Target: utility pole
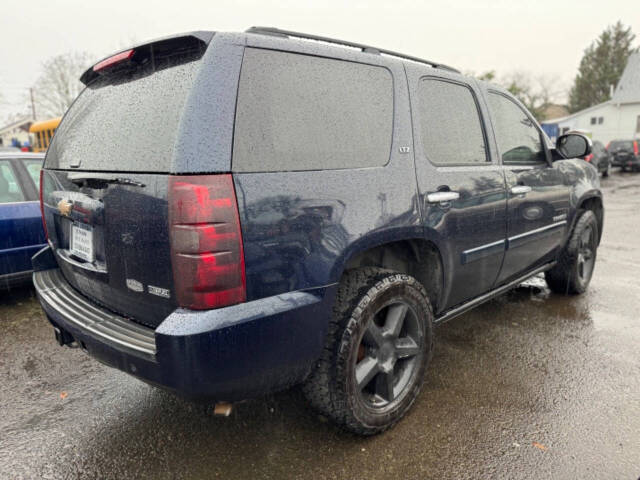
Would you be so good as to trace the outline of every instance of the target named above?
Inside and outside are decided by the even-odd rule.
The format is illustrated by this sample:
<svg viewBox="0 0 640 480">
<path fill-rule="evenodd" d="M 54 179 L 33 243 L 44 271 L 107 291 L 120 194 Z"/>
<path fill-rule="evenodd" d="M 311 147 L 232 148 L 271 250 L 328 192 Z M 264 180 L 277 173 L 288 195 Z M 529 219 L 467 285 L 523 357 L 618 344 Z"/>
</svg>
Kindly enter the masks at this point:
<svg viewBox="0 0 640 480">
<path fill-rule="evenodd" d="M 36 119 L 36 112 L 35 108 L 34 97 L 33 88 L 30 88 L 30 95 L 31 103 L 32 115 L 34 122 Z"/>
</svg>

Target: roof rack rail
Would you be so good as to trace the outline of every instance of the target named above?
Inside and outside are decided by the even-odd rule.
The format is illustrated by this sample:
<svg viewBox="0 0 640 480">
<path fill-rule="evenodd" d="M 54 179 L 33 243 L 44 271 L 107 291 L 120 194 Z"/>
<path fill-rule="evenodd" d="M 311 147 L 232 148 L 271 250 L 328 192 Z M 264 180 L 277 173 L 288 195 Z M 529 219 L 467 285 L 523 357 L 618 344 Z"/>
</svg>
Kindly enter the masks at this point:
<svg viewBox="0 0 640 480">
<path fill-rule="evenodd" d="M 353 42 L 345 41 L 327 37 L 320 36 L 270 27 L 252 26 L 244 32 L 249 33 L 269 35 L 284 38 L 297 38 L 311 40 L 356 48 L 366 53 L 379 54 L 400 58 L 428 65 L 432 67 L 451 71 L 457 73 L 461 71 L 447 65 L 400 53 Z"/>
</svg>

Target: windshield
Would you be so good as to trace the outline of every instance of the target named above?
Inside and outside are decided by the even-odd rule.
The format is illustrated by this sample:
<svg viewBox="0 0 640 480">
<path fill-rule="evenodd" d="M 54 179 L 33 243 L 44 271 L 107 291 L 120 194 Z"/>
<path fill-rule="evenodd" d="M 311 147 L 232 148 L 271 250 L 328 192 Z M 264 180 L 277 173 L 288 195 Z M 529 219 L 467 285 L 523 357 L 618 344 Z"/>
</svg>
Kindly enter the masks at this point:
<svg viewBox="0 0 640 480">
<path fill-rule="evenodd" d="M 67 169 L 74 167 L 81 170 L 144 172 L 169 172 L 182 111 L 199 66 L 200 61 L 192 61 L 152 72 L 140 71 L 124 78 L 102 77 L 86 88 L 70 108 L 57 131 L 46 158 L 46 168 Z"/>
</svg>

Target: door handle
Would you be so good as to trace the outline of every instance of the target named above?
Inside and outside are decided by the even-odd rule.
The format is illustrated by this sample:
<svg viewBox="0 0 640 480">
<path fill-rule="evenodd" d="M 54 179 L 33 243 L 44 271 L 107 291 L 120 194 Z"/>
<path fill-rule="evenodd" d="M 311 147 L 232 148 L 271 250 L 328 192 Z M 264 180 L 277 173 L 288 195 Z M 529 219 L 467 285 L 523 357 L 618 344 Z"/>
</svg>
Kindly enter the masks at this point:
<svg viewBox="0 0 640 480">
<path fill-rule="evenodd" d="M 528 193 L 532 191 L 532 188 L 529 186 L 521 185 L 517 185 L 512 187 L 510 191 L 514 195 L 524 196 Z"/>
<path fill-rule="evenodd" d="M 443 205 L 455 200 L 458 200 L 460 196 L 458 192 L 452 191 L 440 191 L 436 192 L 430 193 L 427 196 L 427 202 L 433 204 L 437 203 Z"/>
</svg>

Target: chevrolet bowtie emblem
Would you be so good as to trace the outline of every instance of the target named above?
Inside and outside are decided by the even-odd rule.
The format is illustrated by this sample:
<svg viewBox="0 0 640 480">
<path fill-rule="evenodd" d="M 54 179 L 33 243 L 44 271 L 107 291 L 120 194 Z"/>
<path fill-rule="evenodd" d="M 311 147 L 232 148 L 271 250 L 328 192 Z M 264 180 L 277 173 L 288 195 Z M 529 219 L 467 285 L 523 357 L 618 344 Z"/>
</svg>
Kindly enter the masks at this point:
<svg viewBox="0 0 640 480">
<path fill-rule="evenodd" d="M 57 205 L 58 210 L 62 216 L 69 216 L 71 213 L 73 204 L 69 201 L 64 199 L 60 201 L 59 201 Z"/>
</svg>

